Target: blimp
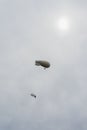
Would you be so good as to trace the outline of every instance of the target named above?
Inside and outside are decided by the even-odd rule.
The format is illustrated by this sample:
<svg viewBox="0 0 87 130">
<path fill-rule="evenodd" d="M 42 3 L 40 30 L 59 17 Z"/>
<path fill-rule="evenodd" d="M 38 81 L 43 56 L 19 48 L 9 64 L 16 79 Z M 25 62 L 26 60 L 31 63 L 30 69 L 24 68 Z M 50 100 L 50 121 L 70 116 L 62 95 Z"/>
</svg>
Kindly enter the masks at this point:
<svg viewBox="0 0 87 130">
<path fill-rule="evenodd" d="M 50 67 L 50 63 L 48 61 L 40 60 L 36 60 L 35 63 L 35 65 L 44 67 L 44 69 L 49 68 Z"/>
<path fill-rule="evenodd" d="M 36 98 L 36 95 L 32 93 L 30 95 L 35 98 Z"/>
</svg>

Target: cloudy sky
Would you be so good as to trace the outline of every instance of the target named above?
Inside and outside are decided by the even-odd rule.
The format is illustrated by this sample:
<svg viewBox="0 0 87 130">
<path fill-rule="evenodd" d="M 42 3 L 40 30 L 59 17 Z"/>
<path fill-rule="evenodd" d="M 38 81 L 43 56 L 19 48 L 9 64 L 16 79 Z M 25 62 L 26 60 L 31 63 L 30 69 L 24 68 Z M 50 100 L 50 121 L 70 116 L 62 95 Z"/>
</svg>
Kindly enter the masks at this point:
<svg viewBox="0 0 87 130">
<path fill-rule="evenodd" d="M 0 130 L 87 130 L 87 1 L 85 0 L 0 0 Z M 46 60 L 50 62 L 51 66 L 49 69 L 45 70 L 41 67 L 35 66 L 35 60 Z M 36 100 L 30 96 L 30 93 L 35 93 L 37 96 Z"/>
</svg>

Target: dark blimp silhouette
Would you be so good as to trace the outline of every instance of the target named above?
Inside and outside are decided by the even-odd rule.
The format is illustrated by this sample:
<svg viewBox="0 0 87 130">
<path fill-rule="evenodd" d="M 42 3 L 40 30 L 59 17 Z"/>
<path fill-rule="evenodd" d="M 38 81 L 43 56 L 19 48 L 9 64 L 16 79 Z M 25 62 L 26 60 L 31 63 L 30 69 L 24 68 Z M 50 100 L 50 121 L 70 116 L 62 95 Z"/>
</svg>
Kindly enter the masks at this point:
<svg viewBox="0 0 87 130">
<path fill-rule="evenodd" d="M 48 61 L 40 60 L 36 60 L 35 63 L 35 65 L 44 67 L 44 69 L 49 68 L 50 67 L 50 63 Z"/>
<path fill-rule="evenodd" d="M 30 95 L 35 98 L 36 98 L 36 95 L 32 93 Z"/>
</svg>

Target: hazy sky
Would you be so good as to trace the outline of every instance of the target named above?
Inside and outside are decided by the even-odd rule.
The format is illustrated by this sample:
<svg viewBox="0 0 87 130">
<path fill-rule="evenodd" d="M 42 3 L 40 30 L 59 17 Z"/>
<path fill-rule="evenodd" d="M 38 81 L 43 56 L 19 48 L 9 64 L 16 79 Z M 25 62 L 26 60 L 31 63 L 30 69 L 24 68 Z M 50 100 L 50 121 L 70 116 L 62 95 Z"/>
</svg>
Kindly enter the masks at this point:
<svg viewBox="0 0 87 130">
<path fill-rule="evenodd" d="M 0 0 L 0 130 L 87 130 L 87 1 L 85 0 Z M 45 71 L 42 67 L 35 66 L 35 60 L 47 60 L 51 63 L 51 67 Z M 58 25 L 62 18 L 66 21 L 65 28 L 63 28 L 63 25 Z M 36 100 L 30 96 L 30 93 L 35 93 L 37 96 Z"/>
</svg>

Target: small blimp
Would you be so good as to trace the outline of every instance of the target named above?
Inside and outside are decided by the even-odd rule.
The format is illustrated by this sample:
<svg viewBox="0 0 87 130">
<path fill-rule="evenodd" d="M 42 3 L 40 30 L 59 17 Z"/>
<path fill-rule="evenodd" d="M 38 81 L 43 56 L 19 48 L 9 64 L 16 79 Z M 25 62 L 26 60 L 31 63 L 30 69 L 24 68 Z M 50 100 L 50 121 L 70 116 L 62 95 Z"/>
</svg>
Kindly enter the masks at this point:
<svg viewBox="0 0 87 130">
<path fill-rule="evenodd" d="M 36 95 L 32 93 L 30 95 L 35 98 L 36 98 Z"/>
<path fill-rule="evenodd" d="M 36 60 L 35 63 L 35 65 L 44 67 L 44 69 L 49 68 L 50 67 L 50 63 L 48 61 L 40 60 Z"/>
</svg>

